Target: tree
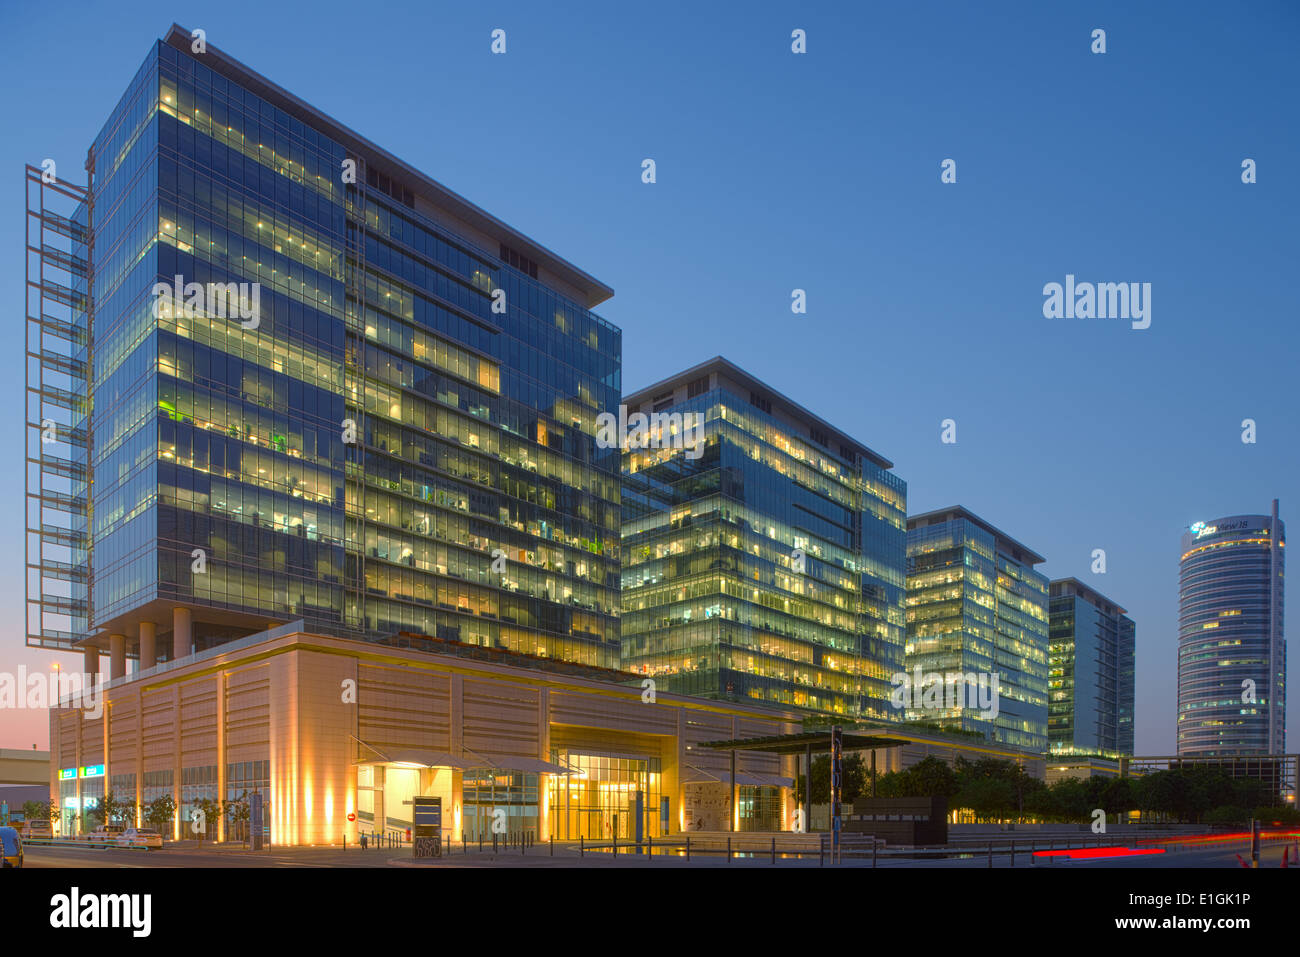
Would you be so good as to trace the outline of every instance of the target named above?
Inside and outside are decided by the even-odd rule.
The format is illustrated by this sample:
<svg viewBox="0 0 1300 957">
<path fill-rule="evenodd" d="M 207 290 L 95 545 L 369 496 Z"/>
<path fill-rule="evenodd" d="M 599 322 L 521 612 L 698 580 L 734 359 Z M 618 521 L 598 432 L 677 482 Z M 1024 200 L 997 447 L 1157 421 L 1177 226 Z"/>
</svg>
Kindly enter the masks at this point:
<svg viewBox="0 0 1300 957">
<path fill-rule="evenodd" d="M 186 837 L 194 837 L 200 840 L 217 841 L 218 832 L 218 823 L 223 811 L 221 804 L 214 800 L 206 798 L 202 798 L 193 802 L 192 808 L 200 813 L 199 823 L 195 823 L 193 819 L 183 822 Z M 202 830 L 195 830 L 200 826 Z"/>
<path fill-rule="evenodd" d="M 163 795 L 146 805 L 145 818 L 146 822 L 165 835 L 172 830 L 176 809 L 176 803 L 171 795 Z"/>
<path fill-rule="evenodd" d="M 1294 826 L 1300 823 L 1300 811 L 1293 807 L 1285 805 L 1256 806 L 1252 816 L 1260 821 L 1279 826 Z"/>
<path fill-rule="evenodd" d="M 223 800 L 222 805 L 224 814 L 230 822 L 235 834 L 240 836 L 247 844 L 249 837 L 249 824 L 251 816 L 251 809 L 246 789 L 236 798 Z"/>
<path fill-rule="evenodd" d="M 47 820 L 54 824 L 60 819 L 60 809 L 56 803 L 48 801 L 25 801 L 22 807 L 22 811 L 25 821 L 40 820 Z"/>
<path fill-rule="evenodd" d="M 111 790 L 100 800 L 93 816 L 102 824 L 119 823 L 129 826 L 134 825 L 136 805 L 134 801 L 119 800 Z"/>
<path fill-rule="evenodd" d="M 1211 810 L 1204 815 L 1204 823 L 1209 824 L 1246 826 L 1251 818 L 1251 812 L 1242 807 L 1222 806 Z"/>
<path fill-rule="evenodd" d="M 1235 780 L 1215 767 L 1198 765 L 1190 767 L 1177 767 L 1148 774 L 1133 780 L 1130 786 L 1134 802 L 1144 812 L 1152 812 L 1184 822 L 1200 823 L 1209 811 L 1218 808 L 1248 808 L 1254 806 L 1253 797 L 1263 795 L 1273 798 L 1271 790 L 1260 782 L 1247 779 Z"/>
<path fill-rule="evenodd" d="M 958 793 L 959 785 L 956 771 L 947 763 L 933 756 L 928 756 L 905 772 L 909 794 L 899 796 L 942 796 L 950 800 Z"/>
<path fill-rule="evenodd" d="M 983 758 L 973 762 L 958 756 L 955 768 L 958 790 L 952 806 L 970 808 L 979 818 L 989 819 L 993 817 L 1020 819 L 1033 807 L 1042 803 L 1041 792 L 1046 788 L 1043 783 L 1030 775 L 1020 763 L 1006 760 Z"/>
<path fill-rule="evenodd" d="M 860 796 L 869 792 L 868 774 L 862 754 L 856 753 L 843 757 L 841 768 L 841 802 L 850 803 Z M 830 755 L 821 753 L 813 758 L 811 776 L 812 797 L 811 804 L 828 804 L 830 800 Z M 803 802 L 805 784 L 804 775 L 797 775 L 795 786 L 796 801 Z"/>
<path fill-rule="evenodd" d="M 855 753 L 845 757 L 842 762 L 841 801 L 851 803 L 859 797 L 869 793 L 868 780 L 868 774 L 863 757 L 860 753 Z"/>
<path fill-rule="evenodd" d="M 85 807 L 82 815 L 83 825 L 86 829 L 93 831 L 98 829 L 104 824 L 104 815 L 101 798 L 101 802 L 91 806 Z"/>
<path fill-rule="evenodd" d="M 1108 780 L 1102 792 L 1100 806 L 1110 815 L 1125 815 L 1136 808 L 1136 797 L 1131 778 L 1114 778 Z"/>
<path fill-rule="evenodd" d="M 974 778 L 965 784 L 955 798 L 955 806 L 971 810 L 978 821 L 987 821 L 1011 816 L 1015 813 L 1017 797 L 1014 785 L 1010 781 L 993 776 Z"/>
<path fill-rule="evenodd" d="M 830 755 L 822 754 L 813 757 L 810 774 L 806 776 L 811 779 L 811 795 L 808 799 L 808 804 L 828 804 L 830 800 Z M 807 785 L 804 775 L 800 775 L 797 784 L 798 798 L 803 801 Z"/>
</svg>

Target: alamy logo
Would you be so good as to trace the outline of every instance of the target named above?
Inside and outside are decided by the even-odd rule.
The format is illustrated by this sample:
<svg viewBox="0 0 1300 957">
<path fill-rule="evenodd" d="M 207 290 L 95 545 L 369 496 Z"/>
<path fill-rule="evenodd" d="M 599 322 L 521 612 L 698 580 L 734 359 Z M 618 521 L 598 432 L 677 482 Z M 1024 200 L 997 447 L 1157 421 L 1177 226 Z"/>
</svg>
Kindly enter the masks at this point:
<svg viewBox="0 0 1300 957">
<path fill-rule="evenodd" d="M 15 672 L 0 672 L 0 710 L 17 709 L 42 710 L 61 707 L 82 708 L 90 720 L 98 719 L 103 713 L 103 700 L 101 689 L 91 674 L 61 671 L 28 673 L 26 665 L 20 665 Z"/>
<path fill-rule="evenodd" d="M 69 894 L 56 894 L 50 900 L 51 907 L 50 926 L 60 929 L 95 928 L 130 928 L 136 938 L 149 937 L 151 930 L 151 894 L 81 894 L 78 887 L 73 886 Z"/>
<path fill-rule="evenodd" d="M 197 282 L 185 283 L 182 274 L 173 276 L 173 283 L 156 282 L 151 291 L 154 298 L 153 311 L 155 318 L 172 318 L 183 314 L 186 318 L 204 317 L 240 319 L 242 328 L 256 329 L 260 323 L 260 283 L 235 282 L 202 284 Z"/>
<path fill-rule="evenodd" d="M 612 412 L 599 413 L 596 420 L 596 443 L 599 448 L 642 449 L 684 449 L 686 459 L 696 460 L 702 455 L 704 443 L 704 415 L 699 412 L 647 413 L 636 412 L 629 415 L 626 405 L 620 405 L 617 418 Z"/>
<path fill-rule="evenodd" d="M 895 709 L 932 710 L 973 709 L 979 710 L 983 719 L 995 719 L 999 713 L 999 676 L 995 673 L 966 673 L 960 672 L 924 673 L 918 664 L 910 676 L 905 672 L 896 673 L 891 678 L 892 689 L 890 700 Z"/>
<path fill-rule="evenodd" d="M 1044 302 L 1042 311 L 1045 318 L 1091 318 L 1132 320 L 1132 328 L 1142 330 L 1151 325 L 1151 282 L 1107 283 L 1076 282 L 1074 274 L 1067 274 L 1065 283 L 1048 282 L 1043 288 Z"/>
</svg>

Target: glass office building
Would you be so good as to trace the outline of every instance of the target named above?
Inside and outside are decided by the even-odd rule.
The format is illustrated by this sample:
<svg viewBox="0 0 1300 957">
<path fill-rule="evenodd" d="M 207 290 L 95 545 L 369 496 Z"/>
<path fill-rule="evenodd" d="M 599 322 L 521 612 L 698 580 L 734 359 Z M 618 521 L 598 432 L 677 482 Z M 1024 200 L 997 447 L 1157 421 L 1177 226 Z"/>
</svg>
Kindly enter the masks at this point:
<svg viewBox="0 0 1300 957">
<path fill-rule="evenodd" d="M 1239 515 L 1194 523 L 1181 537 L 1179 635 L 1177 753 L 1186 756 L 1278 755 L 1285 752 L 1285 701 L 1286 651 L 1283 633 L 1283 604 L 1285 528 L 1278 516 L 1278 502 L 1274 500 L 1271 515 Z"/>
<path fill-rule="evenodd" d="M 1067 578 L 1050 582 L 1049 625 L 1049 742 L 1052 755 L 1114 757 L 1134 754 L 1135 645 L 1135 625 L 1122 608 L 1076 578 Z"/>
<path fill-rule="evenodd" d="M 29 434 L 54 419 L 53 441 L 40 444 L 38 478 L 28 484 L 28 527 L 41 543 L 29 553 L 29 644 L 109 650 L 114 677 L 137 655 L 143 668 L 296 618 L 324 633 L 375 639 L 403 632 L 606 667 L 619 662 L 619 459 L 595 444 L 595 418 L 620 401 L 621 332 L 589 310 L 613 294 L 608 287 L 210 45 L 196 54 L 188 31 L 175 27 L 153 47 L 88 153 L 89 189 L 60 197 L 27 180 L 44 277 L 65 266 L 70 279 L 43 281 L 28 308 L 29 343 L 35 329 L 41 371 L 28 381 Z"/>
<path fill-rule="evenodd" d="M 811 715 L 891 720 L 890 677 L 900 669 L 902 652 L 906 487 L 887 460 L 719 356 L 626 398 L 629 440 L 623 444 L 623 667 L 655 679 L 656 687 L 689 694 L 798 708 Z M 649 417 L 640 433 L 632 427 L 638 413 Z"/>
<path fill-rule="evenodd" d="M 949 675 L 974 675 L 985 682 L 985 691 L 991 693 L 991 676 L 997 675 L 996 707 L 977 707 L 979 690 L 962 681 L 962 695 L 949 695 L 947 686 L 934 707 L 921 696 L 922 707 L 916 707 L 916 693 L 908 700 L 907 719 L 980 735 L 1040 755 L 1048 750 L 1048 579 L 1033 567 L 1045 559 L 965 508 L 958 506 L 909 517 L 907 538 L 906 667 L 909 680 L 919 672 L 923 682 L 945 682 Z"/>
</svg>

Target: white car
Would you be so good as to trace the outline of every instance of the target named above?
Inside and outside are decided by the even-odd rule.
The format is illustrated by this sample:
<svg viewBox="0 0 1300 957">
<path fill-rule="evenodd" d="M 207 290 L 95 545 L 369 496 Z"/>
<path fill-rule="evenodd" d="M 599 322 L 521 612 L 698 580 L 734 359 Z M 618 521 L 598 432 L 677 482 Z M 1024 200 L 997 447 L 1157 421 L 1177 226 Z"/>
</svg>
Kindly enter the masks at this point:
<svg viewBox="0 0 1300 957">
<path fill-rule="evenodd" d="M 120 847 L 136 847 L 150 849 L 162 849 L 162 834 L 156 830 L 129 828 L 116 838 L 116 845 Z"/>
<path fill-rule="evenodd" d="M 125 827 L 120 824 L 109 824 L 100 826 L 86 836 L 87 840 L 101 847 L 105 847 L 115 842 L 117 838 L 125 832 Z"/>
<path fill-rule="evenodd" d="M 32 839 L 51 840 L 54 836 L 52 825 L 49 820 L 37 819 L 26 821 L 25 832 L 25 838 L 29 840 Z"/>
</svg>

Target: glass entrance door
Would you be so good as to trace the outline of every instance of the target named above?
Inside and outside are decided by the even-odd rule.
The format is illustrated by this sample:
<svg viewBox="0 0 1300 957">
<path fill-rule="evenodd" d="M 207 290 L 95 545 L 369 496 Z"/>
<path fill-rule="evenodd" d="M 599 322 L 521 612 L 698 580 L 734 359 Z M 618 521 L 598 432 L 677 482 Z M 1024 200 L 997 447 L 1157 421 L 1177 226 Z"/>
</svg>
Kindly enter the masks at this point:
<svg viewBox="0 0 1300 957">
<path fill-rule="evenodd" d="M 552 761 L 574 769 L 570 775 L 551 775 L 549 802 L 552 836 L 557 840 L 609 841 L 615 838 L 621 841 L 635 839 L 635 798 L 639 790 L 643 798 L 643 836 L 659 836 L 659 810 L 661 783 L 660 763 L 658 758 L 635 758 L 563 751 L 554 751 Z"/>
</svg>

